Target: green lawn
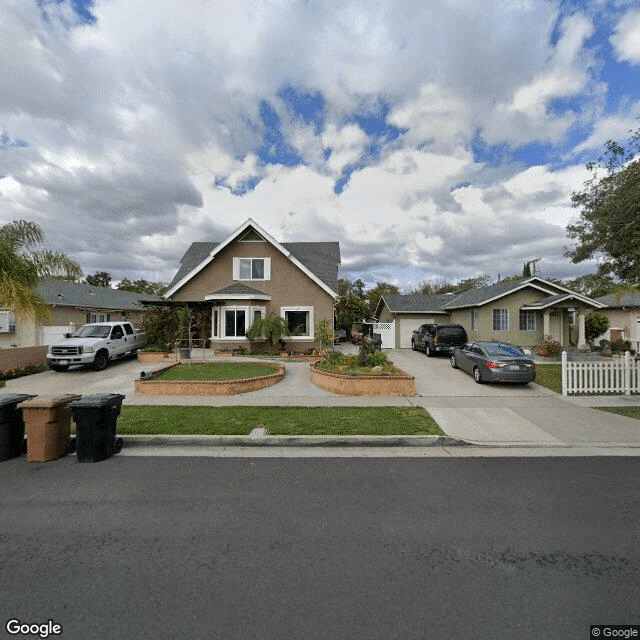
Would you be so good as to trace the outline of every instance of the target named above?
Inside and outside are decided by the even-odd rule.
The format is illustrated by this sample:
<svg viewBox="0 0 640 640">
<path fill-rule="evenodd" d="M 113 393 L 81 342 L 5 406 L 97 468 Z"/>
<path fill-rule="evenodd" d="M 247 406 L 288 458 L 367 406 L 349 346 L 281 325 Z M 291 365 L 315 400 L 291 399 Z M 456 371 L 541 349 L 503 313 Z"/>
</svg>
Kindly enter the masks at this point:
<svg viewBox="0 0 640 640">
<path fill-rule="evenodd" d="M 239 380 L 278 373 L 279 367 L 272 364 L 250 363 L 212 363 L 210 364 L 195 364 L 191 365 L 185 364 L 178 365 L 164 371 L 155 378 L 158 380 Z"/>
<path fill-rule="evenodd" d="M 640 407 L 597 407 L 599 410 L 637 419 L 640 419 Z"/>
<path fill-rule="evenodd" d="M 561 364 L 557 364 L 540 364 L 536 365 L 536 383 L 549 389 L 561 395 L 562 391 Z"/>
<path fill-rule="evenodd" d="M 441 430 L 425 409 L 418 407 L 343 407 L 313 408 L 285 407 L 241 407 L 131 406 L 124 405 L 117 423 L 117 434 L 248 435 L 255 426 L 266 427 L 270 435 L 444 435 Z"/>
</svg>

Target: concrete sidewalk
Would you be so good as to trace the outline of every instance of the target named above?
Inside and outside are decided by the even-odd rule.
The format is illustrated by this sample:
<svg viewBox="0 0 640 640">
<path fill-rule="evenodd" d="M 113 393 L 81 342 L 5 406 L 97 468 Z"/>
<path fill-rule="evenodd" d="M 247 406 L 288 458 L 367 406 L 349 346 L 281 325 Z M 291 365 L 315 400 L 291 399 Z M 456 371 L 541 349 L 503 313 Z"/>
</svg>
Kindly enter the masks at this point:
<svg viewBox="0 0 640 640">
<path fill-rule="evenodd" d="M 477 385 L 470 376 L 451 368 L 447 358 L 427 358 L 422 353 L 394 349 L 388 354 L 397 366 L 415 376 L 417 395 L 409 397 L 355 397 L 332 394 L 316 387 L 310 380 L 309 363 L 305 361 L 282 360 L 286 367 L 285 379 L 276 385 L 254 392 L 233 396 L 136 396 L 133 383 L 142 370 L 151 370 L 162 365 L 142 365 L 134 361 L 113 364 L 104 372 L 72 371 L 61 373 L 49 372 L 9 381 L 5 389 L 7 393 L 29 392 L 45 395 L 73 392 L 91 393 L 106 392 L 124 393 L 126 405 L 203 406 L 292 406 L 317 407 L 424 406 L 450 438 L 472 444 L 478 449 L 531 451 L 568 451 L 613 452 L 640 452 L 640 421 L 596 410 L 592 406 L 639 406 L 640 398 L 613 396 L 582 398 L 564 398 L 536 384 L 516 387 L 496 384 Z M 417 447 L 425 450 L 424 455 L 436 455 L 431 449 L 454 449 L 457 455 L 467 455 L 458 450 L 471 448 L 442 444 L 438 447 Z M 393 446 L 403 451 L 402 455 L 416 455 L 415 446 L 397 446 L 403 443 L 396 439 Z M 270 446 L 266 450 L 286 449 L 290 453 L 298 444 Z M 341 445 L 332 438 L 330 450 L 337 455 Z M 316 442 L 313 447 L 305 446 L 318 452 L 322 447 Z M 376 454 L 391 447 L 374 447 Z M 226 446 L 209 442 L 208 448 Z M 360 455 L 369 445 L 362 441 Z M 354 455 L 353 445 L 343 448 Z M 195 447 L 191 445 L 186 449 L 195 455 Z M 247 361 L 246 357 L 224 359 Z"/>
</svg>

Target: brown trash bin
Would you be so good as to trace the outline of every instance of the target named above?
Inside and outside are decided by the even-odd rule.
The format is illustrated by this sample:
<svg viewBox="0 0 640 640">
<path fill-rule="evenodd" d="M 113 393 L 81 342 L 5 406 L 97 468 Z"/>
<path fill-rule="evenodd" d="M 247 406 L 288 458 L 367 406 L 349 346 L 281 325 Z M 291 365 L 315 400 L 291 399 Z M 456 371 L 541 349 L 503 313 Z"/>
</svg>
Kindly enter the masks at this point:
<svg viewBox="0 0 640 640">
<path fill-rule="evenodd" d="M 49 461 L 57 459 L 67 454 L 70 440 L 70 424 L 72 413 L 67 405 L 72 401 L 81 398 L 79 394 L 66 394 L 52 397 L 38 396 L 22 403 L 17 407 L 22 409 L 27 435 L 27 461 Z"/>
</svg>

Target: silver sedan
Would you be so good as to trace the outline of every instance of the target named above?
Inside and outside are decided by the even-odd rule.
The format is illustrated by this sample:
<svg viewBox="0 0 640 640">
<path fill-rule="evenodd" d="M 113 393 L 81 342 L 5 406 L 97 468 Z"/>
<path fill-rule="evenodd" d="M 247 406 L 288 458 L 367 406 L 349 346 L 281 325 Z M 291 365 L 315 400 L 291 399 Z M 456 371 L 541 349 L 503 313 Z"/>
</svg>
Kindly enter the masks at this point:
<svg viewBox="0 0 640 640">
<path fill-rule="evenodd" d="M 489 382 L 511 382 L 525 384 L 535 380 L 536 372 L 535 363 L 522 352 L 519 348 L 509 344 L 490 342 L 469 342 L 453 351 L 450 357 L 451 367 L 459 368 L 469 373 L 473 376 L 476 383 Z"/>
</svg>

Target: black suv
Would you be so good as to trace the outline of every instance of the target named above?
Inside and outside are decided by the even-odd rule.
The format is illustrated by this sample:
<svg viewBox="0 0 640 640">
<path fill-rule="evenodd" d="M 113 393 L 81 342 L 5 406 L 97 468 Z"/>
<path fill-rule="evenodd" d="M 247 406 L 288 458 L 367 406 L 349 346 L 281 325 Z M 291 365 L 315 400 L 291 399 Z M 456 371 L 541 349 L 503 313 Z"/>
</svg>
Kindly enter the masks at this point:
<svg viewBox="0 0 640 640">
<path fill-rule="evenodd" d="M 453 347 L 462 346 L 469 340 L 466 331 L 462 325 L 458 324 L 424 324 L 414 331 L 411 342 L 412 349 L 424 351 L 429 358 L 438 352 L 449 352 Z"/>
</svg>

